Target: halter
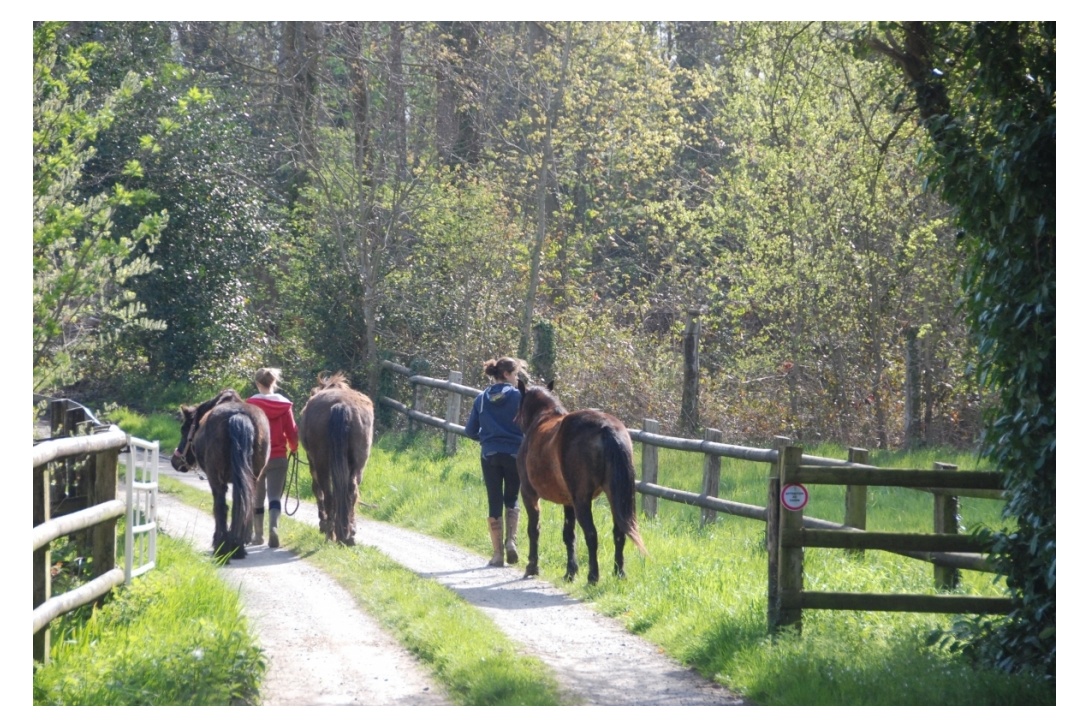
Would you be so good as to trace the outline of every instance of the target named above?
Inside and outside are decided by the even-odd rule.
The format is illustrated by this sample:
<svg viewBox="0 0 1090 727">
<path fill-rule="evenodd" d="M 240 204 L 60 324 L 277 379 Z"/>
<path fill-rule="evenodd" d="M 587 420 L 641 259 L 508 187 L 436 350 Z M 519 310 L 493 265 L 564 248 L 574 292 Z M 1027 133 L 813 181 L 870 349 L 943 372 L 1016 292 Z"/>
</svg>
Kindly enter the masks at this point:
<svg viewBox="0 0 1090 727">
<path fill-rule="evenodd" d="M 192 447 L 194 438 L 199 426 L 199 421 L 196 420 L 196 413 L 195 411 L 193 424 L 191 427 L 186 439 L 184 449 L 176 448 L 175 453 L 179 455 L 187 467 L 190 466 L 187 459 L 187 455 Z M 201 472 L 201 468 L 195 455 L 194 460 L 193 471 L 199 475 Z"/>
</svg>

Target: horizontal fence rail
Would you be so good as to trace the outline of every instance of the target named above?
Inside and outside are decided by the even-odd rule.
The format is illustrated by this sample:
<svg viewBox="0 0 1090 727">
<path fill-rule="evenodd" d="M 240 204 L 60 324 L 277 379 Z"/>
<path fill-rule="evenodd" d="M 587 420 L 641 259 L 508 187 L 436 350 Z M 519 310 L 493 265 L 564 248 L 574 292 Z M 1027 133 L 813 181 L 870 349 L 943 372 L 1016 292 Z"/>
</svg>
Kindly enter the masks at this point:
<svg viewBox="0 0 1090 727">
<path fill-rule="evenodd" d="M 782 598 L 783 607 L 787 609 L 801 609 L 905 612 L 944 613 L 949 614 L 974 613 L 998 615 L 1011 613 L 1013 605 L 1009 599 L 948 595 L 846 593 L 829 591 L 817 592 L 808 591 L 794 594 L 785 594 Z"/>
<path fill-rule="evenodd" d="M 805 464 L 785 470 L 786 483 L 794 482 L 814 484 L 827 484 L 898 487 L 926 490 L 957 490 L 968 492 L 988 490 L 1001 491 L 1001 474 L 997 472 L 981 472 L 946 470 L 881 469 L 865 466 L 844 467 L 807 465 Z"/>
<path fill-rule="evenodd" d="M 37 634 L 49 625 L 51 621 L 81 606 L 94 602 L 125 581 L 125 574 L 123 570 L 115 567 L 104 574 L 77 588 L 60 595 L 51 598 L 33 610 L 33 633 Z"/>
<path fill-rule="evenodd" d="M 111 431 L 105 433 L 51 440 L 34 445 L 32 455 L 34 469 L 51 461 L 73 456 L 98 453 L 113 449 L 119 449 L 127 445 L 127 434 L 116 427 L 111 427 Z"/>
<path fill-rule="evenodd" d="M 117 500 L 112 500 L 72 513 L 55 518 L 33 528 L 33 550 L 37 550 L 47 545 L 54 540 L 102 523 L 115 521 L 125 514 L 125 504 Z"/>
</svg>

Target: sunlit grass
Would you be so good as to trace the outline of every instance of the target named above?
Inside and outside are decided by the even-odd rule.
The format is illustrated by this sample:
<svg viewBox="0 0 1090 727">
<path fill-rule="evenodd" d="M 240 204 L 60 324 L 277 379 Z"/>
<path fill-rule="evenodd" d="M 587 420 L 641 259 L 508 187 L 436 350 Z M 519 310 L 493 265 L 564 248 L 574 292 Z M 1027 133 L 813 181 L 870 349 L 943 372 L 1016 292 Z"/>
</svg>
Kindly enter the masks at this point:
<svg viewBox="0 0 1090 727">
<path fill-rule="evenodd" d="M 109 601 L 84 622 L 63 618 L 53 623 L 51 663 L 34 668 L 34 705 L 224 705 L 253 703 L 266 664 L 243 615 L 238 593 L 218 579 L 212 561 L 195 555 L 186 545 L 161 535 L 158 540 L 157 567 L 125 587 L 114 590 Z"/>
<path fill-rule="evenodd" d="M 603 574 L 599 585 L 586 585 L 586 555 L 581 532 L 577 532 L 577 552 L 581 569 L 573 584 L 565 583 L 561 507 L 542 502 L 541 576 L 661 646 L 667 653 L 759 703 L 787 705 L 832 704 L 1054 704 L 1055 685 L 968 666 L 950 653 L 925 645 L 931 632 L 949 628 L 956 617 L 938 614 L 806 611 L 802 635 L 770 639 L 767 626 L 767 564 L 764 523 L 719 513 L 714 523 L 701 528 L 699 508 L 660 500 L 655 521 L 641 516 L 640 528 L 650 556 L 641 558 L 630 544 L 625 551 L 627 580 L 612 577 L 612 543 L 600 536 L 599 561 Z M 438 536 L 488 556 L 490 547 L 486 525 L 486 503 L 476 445 L 462 440 L 456 455 L 444 457 L 441 437 L 388 435 L 376 442 L 360 497 L 370 504 L 365 515 Z M 807 589 L 891 593 L 936 593 L 931 565 L 880 551 L 867 551 L 861 559 L 837 550 L 808 550 L 805 568 Z M 868 529 L 929 532 L 932 518 L 931 496 L 892 488 L 869 488 Z M 769 465 L 723 459 L 720 498 L 766 506 Z M 704 455 L 660 450 L 660 484 L 699 493 Z M 807 516 L 843 521 L 844 487 L 813 486 Z M 999 526 L 1002 502 L 963 498 L 963 526 L 974 521 Z M 992 596 L 1006 595 L 992 574 L 963 571 L 958 593 Z M 593 508 L 600 533 L 609 531 L 610 517 L 604 497 Z M 815 455 L 839 457 L 844 455 L 815 447 Z"/>
</svg>

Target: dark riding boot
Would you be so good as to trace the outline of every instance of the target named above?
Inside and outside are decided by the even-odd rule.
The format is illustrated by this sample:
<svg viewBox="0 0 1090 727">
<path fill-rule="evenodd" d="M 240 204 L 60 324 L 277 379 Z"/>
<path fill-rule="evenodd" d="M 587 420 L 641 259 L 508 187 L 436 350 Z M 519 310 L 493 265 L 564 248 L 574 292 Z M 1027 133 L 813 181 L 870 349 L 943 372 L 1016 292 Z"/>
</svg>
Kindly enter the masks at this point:
<svg viewBox="0 0 1090 727">
<path fill-rule="evenodd" d="M 517 533 L 519 518 L 519 508 L 512 508 L 506 509 L 505 516 L 506 533 L 505 546 L 507 563 L 514 564 L 518 562 L 517 543 Z"/>
<path fill-rule="evenodd" d="M 488 520 L 493 551 L 492 557 L 488 564 L 490 566 L 504 566 L 503 553 L 503 524 L 499 518 L 495 518 L 489 517 Z"/>
<path fill-rule="evenodd" d="M 270 506 L 269 513 L 269 531 L 268 548 L 278 548 L 280 545 L 278 533 L 278 520 L 281 510 L 278 501 Z"/>
</svg>

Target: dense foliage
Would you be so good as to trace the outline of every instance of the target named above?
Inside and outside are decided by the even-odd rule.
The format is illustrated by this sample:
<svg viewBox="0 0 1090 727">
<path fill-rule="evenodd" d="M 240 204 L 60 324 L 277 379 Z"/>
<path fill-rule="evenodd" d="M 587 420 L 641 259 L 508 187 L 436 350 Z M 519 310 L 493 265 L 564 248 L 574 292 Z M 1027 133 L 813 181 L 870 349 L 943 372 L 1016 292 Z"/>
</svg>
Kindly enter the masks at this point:
<svg viewBox="0 0 1090 727">
<path fill-rule="evenodd" d="M 87 166 L 96 155 L 95 140 L 113 125 L 140 88 L 136 76 L 130 75 L 95 101 L 85 90 L 95 55 L 101 55 L 102 47 L 93 44 L 70 46 L 59 52 L 55 24 L 43 24 L 34 28 L 33 235 L 33 379 L 36 392 L 55 390 L 97 373 L 93 369 L 101 351 L 109 349 L 121 333 L 131 329 L 158 330 L 162 323 L 145 315 L 148 306 L 135 295 L 133 281 L 155 269 L 151 257 L 167 213 L 145 213 L 155 197 L 151 191 L 124 186 L 143 175 L 137 161 L 126 160 L 114 181 L 88 193 L 80 189 Z M 135 210 L 130 228 L 117 223 L 126 208 Z"/>
<path fill-rule="evenodd" d="M 933 142 L 932 179 L 940 185 L 943 197 L 955 206 L 968 260 L 964 271 L 965 307 L 979 360 L 978 378 L 999 394 L 991 416 L 983 451 L 1005 472 L 1009 515 L 1017 519 L 1018 529 L 999 534 L 995 550 L 1019 603 L 1013 619 L 1002 621 L 977 648 L 1011 671 L 1039 665 L 1055 674 L 1056 638 L 1056 24 L 1050 23 L 907 24 L 887 30 L 886 38 L 899 34 L 897 50 L 876 40 L 873 44 L 899 60 L 914 92 L 922 121 Z"/>
</svg>

